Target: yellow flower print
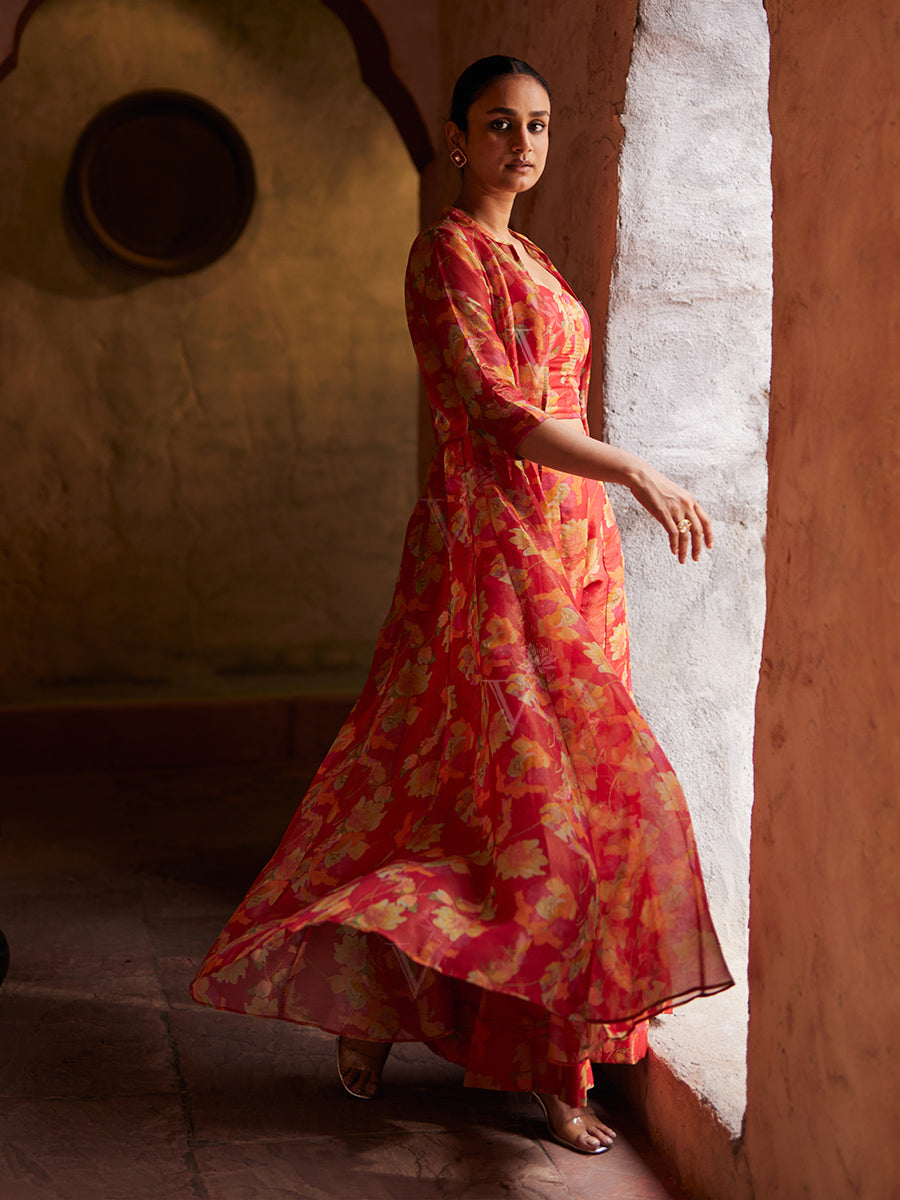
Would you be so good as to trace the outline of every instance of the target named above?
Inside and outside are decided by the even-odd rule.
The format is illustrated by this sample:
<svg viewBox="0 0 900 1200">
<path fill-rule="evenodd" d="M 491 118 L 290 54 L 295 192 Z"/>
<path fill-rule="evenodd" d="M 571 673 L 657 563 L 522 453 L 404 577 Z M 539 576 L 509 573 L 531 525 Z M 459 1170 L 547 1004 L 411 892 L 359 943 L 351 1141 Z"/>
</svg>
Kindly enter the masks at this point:
<svg viewBox="0 0 900 1200">
<path fill-rule="evenodd" d="M 600 642 L 593 642 L 584 647 L 586 655 L 597 666 L 604 670 L 611 670 L 609 658 Z"/>
<path fill-rule="evenodd" d="M 346 826 L 348 831 L 370 831 L 379 827 L 384 815 L 384 803 L 373 800 L 363 801 L 357 804 L 348 818 Z"/>
<path fill-rule="evenodd" d="M 674 773 L 670 771 L 665 771 L 660 773 L 656 790 L 661 802 L 668 809 L 672 811 L 680 811 L 680 786 Z"/>
<path fill-rule="evenodd" d="M 482 640 L 482 655 L 487 657 L 491 649 L 500 647 L 521 641 L 521 634 L 510 620 L 497 617 L 489 617 L 484 623 L 484 630 Z"/>
<path fill-rule="evenodd" d="M 433 823 L 431 824 L 424 824 L 408 836 L 404 843 L 405 848 L 414 853 L 425 853 L 430 847 L 440 844 L 444 828 L 443 823 Z"/>
<path fill-rule="evenodd" d="M 457 720 L 450 725 L 445 754 L 445 763 L 452 763 L 459 755 L 471 750 L 474 745 L 471 728 L 468 723 L 462 720 Z"/>
<path fill-rule="evenodd" d="M 433 920 L 434 925 L 448 936 L 451 940 L 455 941 L 464 936 L 478 936 L 483 930 L 472 918 L 461 913 L 452 907 L 448 906 L 436 910 Z"/>
<path fill-rule="evenodd" d="M 191 992 L 194 998 L 200 1003 L 208 1003 L 210 992 L 210 980 L 208 974 L 196 979 L 191 986 Z M 208 956 L 207 963 L 211 962 Z"/>
<path fill-rule="evenodd" d="M 366 960 L 366 940 L 363 935 L 348 930 L 340 940 L 335 942 L 334 949 L 334 958 L 337 963 L 352 970 L 358 971 L 364 968 Z"/>
<path fill-rule="evenodd" d="M 246 899 L 245 904 L 247 909 L 251 910 L 262 907 L 267 907 L 275 901 L 284 889 L 285 882 L 276 871 L 272 871 L 264 877 Z"/>
<path fill-rule="evenodd" d="M 543 1003 L 549 1007 L 555 1006 L 562 982 L 563 964 L 557 961 L 552 961 L 547 967 L 540 980 L 541 995 Z"/>
<path fill-rule="evenodd" d="M 395 930 L 406 920 L 410 909 L 415 904 L 413 897 L 404 897 L 397 901 L 381 901 L 367 907 L 364 916 L 365 925 L 370 928 L 391 931 Z"/>
<path fill-rule="evenodd" d="M 609 644 L 611 657 L 615 660 L 621 660 L 625 658 L 628 652 L 628 635 L 627 626 L 623 624 L 619 624 L 614 629 Z"/>
<path fill-rule="evenodd" d="M 221 967 L 216 971 L 216 978 L 218 982 L 229 984 L 235 984 L 242 980 L 245 976 L 250 962 L 246 958 L 242 958 L 227 966 Z"/>
<path fill-rule="evenodd" d="M 541 823 L 563 841 L 574 845 L 578 843 L 580 829 L 573 820 L 571 806 L 556 800 L 551 800 L 543 804 L 541 810 Z"/>
<path fill-rule="evenodd" d="M 501 878 L 527 878 L 540 875 L 548 865 L 548 861 L 541 849 L 537 839 L 524 839 L 516 842 L 502 850 L 496 857 L 497 871 Z"/>
<path fill-rule="evenodd" d="M 552 945 L 555 949 L 558 939 L 550 926 L 537 919 L 536 908 L 531 897 L 520 891 L 516 893 L 517 910 L 514 918 L 516 923 L 528 931 L 534 946 Z"/>
<path fill-rule="evenodd" d="M 342 974 L 331 978 L 330 983 L 333 992 L 341 997 L 348 1007 L 355 1012 L 365 1009 L 371 1009 L 371 997 L 369 989 L 364 978 L 356 974 L 349 976 Z M 372 1031 L 374 1032 L 374 1025 L 371 1025 Z"/>
<path fill-rule="evenodd" d="M 429 665 L 421 663 L 412 663 L 407 661 L 398 675 L 395 687 L 395 694 L 399 696 L 405 696 L 422 695 L 428 689 L 431 673 Z"/>
<path fill-rule="evenodd" d="M 263 943 L 254 948 L 250 954 L 250 960 L 255 970 L 263 973 L 267 961 L 271 953 L 282 948 L 289 935 L 289 930 L 282 928 L 279 933 L 269 938 Z"/>
<path fill-rule="evenodd" d="M 260 983 L 256 988 L 250 989 L 244 1011 L 249 1015 L 269 1015 L 273 1007 L 277 1007 L 278 1000 L 271 983 L 267 980 Z"/>
<path fill-rule="evenodd" d="M 560 601 L 555 610 L 545 616 L 542 631 L 547 637 L 558 642 L 566 642 L 574 640 L 577 636 L 575 629 L 580 619 L 577 611 L 570 603 L 564 603 L 560 595 Z"/>
<path fill-rule="evenodd" d="M 344 915 L 347 905 L 346 897 L 339 892 L 324 896 L 312 906 L 312 911 L 315 921 L 331 921 Z"/>
<path fill-rule="evenodd" d="M 540 554 L 540 550 L 535 543 L 534 538 L 530 531 L 522 528 L 512 530 L 510 535 L 513 542 L 526 556 L 536 556 Z"/>
<path fill-rule="evenodd" d="M 478 969 L 471 971 L 468 977 L 469 981 L 489 989 L 500 987 L 516 976 L 521 969 L 521 960 L 533 943 L 532 939 L 528 932 L 523 930 L 514 945 L 507 948 L 504 955 L 481 965 Z"/>
<path fill-rule="evenodd" d="M 343 838 L 340 844 L 341 848 L 339 853 L 335 855 L 335 861 L 339 862 L 342 857 L 346 856 L 357 862 L 366 852 L 367 848 L 367 842 L 363 837 L 359 836 L 352 839 L 348 838 Z"/>
<path fill-rule="evenodd" d="M 570 887 L 563 880 L 549 878 L 546 884 L 547 894 L 535 904 L 535 910 L 544 921 L 549 923 L 559 918 L 570 919 L 576 915 L 576 904 L 574 895 Z"/>
<path fill-rule="evenodd" d="M 513 778 L 519 778 L 532 771 L 546 769 L 552 767 L 552 759 L 546 750 L 536 742 L 528 739 L 517 739 L 513 744 L 516 754 L 510 763 L 509 772 Z"/>
<path fill-rule="evenodd" d="M 429 761 L 425 761 L 409 774 L 406 781 L 406 789 L 411 796 L 420 797 L 432 795 L 435 789 L 435 783 L 440 763 L 436 758 Z"/>
</svg>

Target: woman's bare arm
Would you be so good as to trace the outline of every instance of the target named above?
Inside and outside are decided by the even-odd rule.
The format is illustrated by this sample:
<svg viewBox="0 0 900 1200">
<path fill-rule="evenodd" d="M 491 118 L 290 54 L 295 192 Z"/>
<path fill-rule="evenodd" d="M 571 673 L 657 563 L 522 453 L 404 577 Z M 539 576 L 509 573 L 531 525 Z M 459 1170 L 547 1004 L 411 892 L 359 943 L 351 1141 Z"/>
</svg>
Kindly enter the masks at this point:
<svg viewBox="0 0 900 1200">
<path fill-rule="evenodd" d="M 686 560 L 689 542 L 693 560 L 699 559 L 703 544 L 712 547 L 713 537 L 710 519 L 693 496 L 636 455 L 589 437 L 572 424 L 549 417 L 520 441 L 516 450 L 520 457 L 561 472 L 626 486 L 647 511 L 661 523 L 668 533 L 671 550 L 683 564 Z M 690 530 L 680 534 L 676 526 L 685 519 L 690 522 Z"/>
</svg>

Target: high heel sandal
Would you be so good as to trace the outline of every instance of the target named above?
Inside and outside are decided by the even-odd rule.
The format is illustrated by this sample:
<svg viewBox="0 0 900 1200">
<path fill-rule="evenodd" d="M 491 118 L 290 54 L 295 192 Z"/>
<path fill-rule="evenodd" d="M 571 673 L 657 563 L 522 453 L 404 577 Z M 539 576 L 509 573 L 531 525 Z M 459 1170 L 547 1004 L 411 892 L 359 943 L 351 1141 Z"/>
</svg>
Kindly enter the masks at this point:
<svg viewBox="0 0 900 1200">
<path fill-rule="evenodd" d="M 348 1086 L 341 1068 L 341 1049 L 343 1038 L 338 1036 L 335 1044 L 336 1064 L 338 1077 L 344 1089 L 349 1095 L 361 1100 L 371 1100 L 377 1097 L 380 1086 L 379 1078 L 379 1088 L 373 1093 L 356 1092 Z M 391 1043 L 387 1043 L 384 1053 L 379 1065 L 383 1068 L 390 1051 Z M 373 1062 L 371 1066 L 377 1065 Z"/>
<path fill-rule="evenodd" d="M 546 1119 L 548 1133 L 551 1139 L 560 1145 L 568 1149 L 582 1154 L 593 1155 L 601 1154 L 611 1150 L 611 1146 L 598 1141 L 598 1146 L 593 1149 L 581 1146 L 574 1142 L 563 1138 L 554 1128 L 546 1105 L 540 1095 L 536 1092 L 531 1093 L 540 1106 Z M 566 1124 L 584 1124 L 582 1116 L 567 1119 Z"/>
</svg>

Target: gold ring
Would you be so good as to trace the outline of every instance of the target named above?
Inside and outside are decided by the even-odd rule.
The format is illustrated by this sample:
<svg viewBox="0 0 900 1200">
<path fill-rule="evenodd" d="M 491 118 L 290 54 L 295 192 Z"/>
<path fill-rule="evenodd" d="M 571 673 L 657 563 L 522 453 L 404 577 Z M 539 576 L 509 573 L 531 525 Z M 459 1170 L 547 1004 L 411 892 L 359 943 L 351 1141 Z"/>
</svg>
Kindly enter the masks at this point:
<svg viewBox="0 0 900 1200">
<path fill-rule="evenodd" d="M 676 526 L 677 531 L 681 534 L 685 534 L 691 530 L 692 526 L 692 522 L 686 518 L 681 519 Z"/>
</svg>

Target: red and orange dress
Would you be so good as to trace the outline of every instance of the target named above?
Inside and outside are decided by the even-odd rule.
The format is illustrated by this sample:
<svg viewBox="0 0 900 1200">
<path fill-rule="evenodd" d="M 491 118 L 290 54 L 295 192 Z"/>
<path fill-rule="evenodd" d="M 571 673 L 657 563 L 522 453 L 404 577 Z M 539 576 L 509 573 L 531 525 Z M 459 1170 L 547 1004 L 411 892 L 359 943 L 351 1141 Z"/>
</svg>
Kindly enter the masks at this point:
<svg viewBox="0 0 900 1200">
<path fill-rule="evenodd" d="M 584 419 L 590 356 L 587 315 L 545 255 L 529 242 L 528 251 L 560 281 L 563 296 L 536 283 L 509 246 L 495 241 L 467 214 L 452 208 L 413 243 L 405 290 L 411 334 L 427 387 L 437 449 L 407 530 L 398 581 L 366 683 L 279 846 L 202 964 L 191 988 L 194 999 L 209 1006 L 312 1025 L 358 1039 L 425 1042 L 438 1054 L 465 1067 L 468 1086 L 551 1092 L 579 1106 L 591 1081 L 590 1061 L 633 1062 L 646 1051 L 646 1018 L 695 997 L 732 985 L 709 915 L 690 820 L 673 770 L 631 698 L 621 547 L 604 486 L 517 458 L 519 441 L 550 416 Z"/>
</svg>

